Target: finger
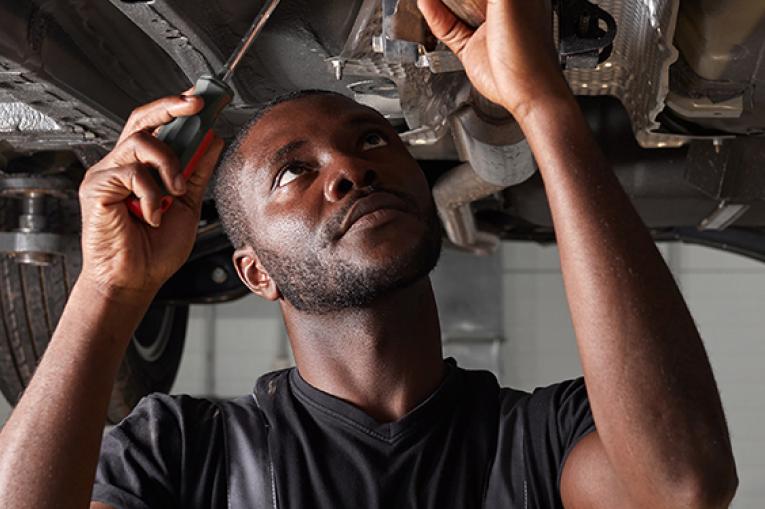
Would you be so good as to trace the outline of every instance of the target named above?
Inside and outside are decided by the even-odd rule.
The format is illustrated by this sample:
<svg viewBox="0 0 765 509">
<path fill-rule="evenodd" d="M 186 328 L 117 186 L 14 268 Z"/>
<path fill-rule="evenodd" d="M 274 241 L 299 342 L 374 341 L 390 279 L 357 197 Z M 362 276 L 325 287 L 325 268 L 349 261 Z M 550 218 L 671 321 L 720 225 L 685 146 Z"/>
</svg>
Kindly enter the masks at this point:
<svg viewBox="0 0 765 509">
<path fill-rule="evenodd" d="M 130 186 L 133 194 L 138 198 L 143 219 L 156 228 L 160 225 L 161 217 L 161 198 L 162 194 L 155 180 L 149 174 L 149 169 L 137 165 L 131 175 L 131 179 Z"/>
<path fill-rule="evenodd" d="M 441 0 L 418 0 L 417 4 L 432 32 L 436 37 L 446 44 L 449 49 L 459 57 L 462 51 L 472 35 L 474 31 L 458 18 L 448 7 L 443 4 Z"/>
<path fill-rule="evenodd" d="M 182 116 L 189 116 L 197 113 L 202 109 L 204 102 L 200 96 L 192 95 L 177 95 L 163 98 L 139 107 L 132 112 L 125 125 L 118 141 L 119 143 L 133 134 L 138 131 L 148 130 L 150 131 L 171 121 L 175 118 Z"/>
<path fill-rule="evenodd" d="M 182 195 L 186 190 L 184 180 L 175 178 L 181 173 L 179 158 L 169 146 L 145 131 L 138 131 L 129 137 L 115 148 L 110 156 L 110 163 L 115 166 L 128 165 L 136 162 L 150 166 L 158 172 L 162 182 L 167 190 L 176 195 Z"/>
<path fill-rule="evenodd" d="M 155 180 L 150 174 L 148 168 L 138 163 L 106 169 L 90 173 L 82 184 L 80 191 L 80 199 L 86 206 L 92 203 L 102 206 L 109 206 L 119 203 L 124 203 L 125 199 L 133 195 L 138 198 L 142 214 L 148 223 L 154 226 L 159 226 L 159 214 L 161 191 Z"/>
<path fill-rule="evenodd" d="M 189 97 L 194 95 L 195 87 L 196 86 L 193 86 L 185 90 L 180 94 L 182 98 L 184 98 Z M 155 137 L 159 135 L 160 130 L 164 127 L 164 124 L 158 126 L 151 131 L 152 133 Z"/>
<path fill-rule="evenodd" d="M 224 141 L 220 138 L 215 136 L 210 146 L 201 159 L 197 167 L 188 179 L 187 184 L 188 191 L 183 198 L 191 207 L 195 209 L 200 206 L 204 196 L 204 194 L 224 147 Z"/>
</svg>

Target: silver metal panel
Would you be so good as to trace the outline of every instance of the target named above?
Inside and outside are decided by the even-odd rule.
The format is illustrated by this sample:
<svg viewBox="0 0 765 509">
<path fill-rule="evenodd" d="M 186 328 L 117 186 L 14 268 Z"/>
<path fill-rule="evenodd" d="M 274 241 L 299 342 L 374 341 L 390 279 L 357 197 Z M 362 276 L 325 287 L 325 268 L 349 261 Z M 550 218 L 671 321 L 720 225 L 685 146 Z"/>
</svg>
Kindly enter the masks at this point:
<svg viewBox="0 0 765 509">
<path fill-rule="evenodd" d="M 687 141 L 686 137 L 656 134 L 651 131 L 657 127 L 656 118 L 663 108 L 669 89 L 669 66 L 677 59 L 678 53 L 672 42 L 676 24 L 679 0 L 599 0 L 594 2 L 613 16 L 617 22 L 617 32 L 611 56 L 595 69 L 574 69 L 563 72 L 576 95 L 612 95 L 620 99 L 629 114 L 637 140 L 644 147 L 680 146 Z"/>
</svg>

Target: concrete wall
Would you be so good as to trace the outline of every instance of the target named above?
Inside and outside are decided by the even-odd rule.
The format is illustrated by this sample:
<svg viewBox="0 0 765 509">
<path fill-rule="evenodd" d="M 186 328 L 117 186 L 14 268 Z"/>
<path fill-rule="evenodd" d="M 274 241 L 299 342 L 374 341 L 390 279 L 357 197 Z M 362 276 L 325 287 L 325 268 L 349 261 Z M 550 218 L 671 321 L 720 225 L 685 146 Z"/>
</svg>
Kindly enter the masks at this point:
<svg viewBox="0 0 765 509">
<path fill-rule="evenodd" d="M 722 396 L 731 431 L 740 478 L 740 489 L 732 507 L 737 509 L 760 508 L 765 495 L 765 426 L 760 425 L 765 419 L 765 370 L 762 366 L 765 356 L 764 324 L 765 266 L 734 255 L 695 246 L 663 245 L 661 249 L 672 269 L 695 317 L 707 347 Z M 504 245 L 501 253 L 504 297 L 504 341 L 499 352 L 501 380 L 506 385 L 527 389 L 580 375 L 581 371 L 563 290 L 556 248 L 515 243 Z M 192 307 L 185 354 L 174 392 L 204 395 L 232 396 L 249 392 L 259 374 L 289 364 L 282 323 L 276 308 L 252 296 L 230 304 Z M 0 423 L 9 412 L 4 402 L 0 402 Z M 460 348 L 451 348 L 450 353 L 460 358 Z M 475 365 L 477 361 L 471 358 L 465 363 Z"/>
</svg>

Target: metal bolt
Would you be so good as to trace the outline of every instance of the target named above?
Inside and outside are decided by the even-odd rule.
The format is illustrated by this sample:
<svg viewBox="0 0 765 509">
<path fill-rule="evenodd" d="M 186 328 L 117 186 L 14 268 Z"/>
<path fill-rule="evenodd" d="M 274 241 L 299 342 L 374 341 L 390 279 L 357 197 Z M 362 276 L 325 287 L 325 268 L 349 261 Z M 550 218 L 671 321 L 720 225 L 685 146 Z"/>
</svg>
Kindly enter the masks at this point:
<svg viewBox="0 0 765 509">
<path fill-rule="evenodd" d="M 336 59 L 331 61 L 334 71 L 335 75 L 335 79 L 338 81 L 342 80 L 343 76 L 344 61 L 340 60 L 341 59 Z"/>
<path fill-rule="evenodd" d="M 376 35 L 378 36 L 373 36 L 372 41 L 372 48 L 375 53 L 384 53 L 385 47 L 383 35 Z"/>
<path fill-rule="evenodd" d="M 21 213 L 19 217 L 19 230 L 25 232 L 39 232 L 44 231 L 46 225 L 45 206 L 45 196 L 41 193 L 32 191 L 24 194 L 21 198 Z"/>
<path fill-rule="evenodd" d="M 217 284 L 222 284 L 226 282 L 229 276 L 226 270 L 221 267 L 217 267 L 213 269 L 211 275 L 211 279 Z"/>
</svg>

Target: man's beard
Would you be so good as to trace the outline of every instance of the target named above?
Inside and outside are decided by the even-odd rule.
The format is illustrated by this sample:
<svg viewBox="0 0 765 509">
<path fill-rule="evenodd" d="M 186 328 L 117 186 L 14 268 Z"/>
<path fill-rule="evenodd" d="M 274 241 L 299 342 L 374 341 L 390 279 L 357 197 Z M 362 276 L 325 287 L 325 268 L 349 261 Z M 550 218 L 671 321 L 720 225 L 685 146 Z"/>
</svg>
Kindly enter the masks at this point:
<svg viewBox="0 0 765 509">
<path fill-rule="evenodd" d="M 276 284 L 283 298 L 299 311 L 314 314 L 326 314 L 346 309 L 367 307 L 381 297 L 407 287 L 424 277 L 436 266 L 441 252 L 441 228 L 433 208 L 426 219 L 426 227 L 423 234 L 411 247 L 398 253 L 382 266 L 367 268 L 358 266 L 338 258 L 329 259 L 319 254 L 328 252 L 322 249 L 311 249 L 310 245 L 301 256 L 291 253 L 280 254 L 271 250 L 260 248 L 256 249 L 262 264 Z"/>
</svg>

